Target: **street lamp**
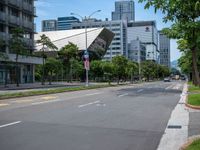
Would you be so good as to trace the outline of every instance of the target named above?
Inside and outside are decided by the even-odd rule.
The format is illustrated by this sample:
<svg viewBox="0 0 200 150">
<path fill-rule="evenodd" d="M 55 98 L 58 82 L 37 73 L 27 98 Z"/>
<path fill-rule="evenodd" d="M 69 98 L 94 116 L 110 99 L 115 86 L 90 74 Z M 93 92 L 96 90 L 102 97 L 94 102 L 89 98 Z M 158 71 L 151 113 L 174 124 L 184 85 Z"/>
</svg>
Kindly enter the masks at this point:
<svg viewBox="0 0 200 150">
<path fill-rule="evenodd" d="M 89 17 L 86 16 L 84 17 L 78 14 L 74 13 L 70 13 L 70 15 L 74 15 L 79 16 L 82 20 L 83 23 L 85 17 L 85 49 L 84 56 L 87 62 L 88 61 L 87 63 L 86 61 L 87 65 L 89 64 L 89 55 L 88 50 L 87 35 L 87 25 L 88 21 L 90 18 L 92 16 L 96 13 L 101 12 L 101 10 L 96 10 L 98 11 L 95 11 L 88 16 Z M 89 85 L 88 75 L 89 71 L 89 66 L 86 66 L 85 68 L 86 70 L 86 87 L 90 86 Z"/>
</svg>

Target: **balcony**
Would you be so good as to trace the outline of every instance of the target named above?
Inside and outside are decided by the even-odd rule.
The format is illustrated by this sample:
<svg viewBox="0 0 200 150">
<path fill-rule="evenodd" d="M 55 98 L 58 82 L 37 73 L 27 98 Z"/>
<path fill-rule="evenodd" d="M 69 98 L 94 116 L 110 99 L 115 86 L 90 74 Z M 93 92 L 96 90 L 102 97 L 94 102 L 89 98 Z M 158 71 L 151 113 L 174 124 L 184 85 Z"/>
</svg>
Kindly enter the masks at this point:
<svg viewBox="0 0 200 150">
<path fill-rule="evenodd" d="M 6 14 L 4 12 L 0 12 L 0 20 L 5 21 L 6 21 Z"/>
<path fill-rule="evenodd" d="M 32 12 L 33 15 L 34 13 L 34 6 L 28 3 L 24 2 L 23 3 L 22 8 L 27 11 Z"/>
<path fill-rule="evenodd" d="M 1 32 L 0 30 L 0 41 L 1 39 L 5 40 L 6 38 L 6 33 L 5 32 Z"/>
<path fill-rule="evenodd" d="M 16 7 L 20 7 L 22 2 L 21 0 L 8 0 L 8 4 L 10 4 Z"/>
<path fill-rule="evenodd" d="M 15 24 L 16 25 L 20 25 L 20 21 L 19 17 L 14 16 L 10 15 L 9 18 L 9 23 Z"/>
<path fill-rule="evenodd" d="M 34 29 L 34 23 L 27 21 L 24 20 L 23 23 L 23 27 L 28 28 L 32 30 Z"/>
<path fill-rule="evenodd" d="M 26 56 L 20 55 L 18 58 L 18 62 L 22 63 L 33 64 L 42 64 L 42 61 L 43 59 L 39 57 L 31 56 Z M 16 54 L 8 54 L 9 58 L 9 60 L 15 62 L 16 60 Z"/>
</svg>

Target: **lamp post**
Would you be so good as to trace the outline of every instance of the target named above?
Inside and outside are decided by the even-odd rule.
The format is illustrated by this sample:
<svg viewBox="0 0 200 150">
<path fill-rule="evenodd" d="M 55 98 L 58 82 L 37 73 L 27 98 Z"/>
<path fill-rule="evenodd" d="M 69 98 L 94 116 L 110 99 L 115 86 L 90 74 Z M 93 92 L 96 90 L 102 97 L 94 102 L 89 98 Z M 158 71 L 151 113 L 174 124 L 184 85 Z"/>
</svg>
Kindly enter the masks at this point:
<svg viewBox="0 0 200 150">
<path fill-rule="evenodd" d="M 85 49 L 84 56 L 86 60 L 85 61 L 86 76 L 86 82 L 85 86 L 88 87 L 89 85 L 89 81 L 88 77 L 89 71 L 89 54 L 88 50 L 87 35 L 87 27 L 88 23 L 87 25 L 89 18 L 90 20 L 90 17 L 94 15 L 96 13 L 101 12 L 101 10 L 96 10 L 98 11 L 95 11 L 88 16 L 88 17 L 86 16 L 84 17 L 80 15 L 75 13 L 71 13 L 71 15 L 75 15 L 80 17 L 82 20 L 83 22 L 85 18 Z"/>
</svg>

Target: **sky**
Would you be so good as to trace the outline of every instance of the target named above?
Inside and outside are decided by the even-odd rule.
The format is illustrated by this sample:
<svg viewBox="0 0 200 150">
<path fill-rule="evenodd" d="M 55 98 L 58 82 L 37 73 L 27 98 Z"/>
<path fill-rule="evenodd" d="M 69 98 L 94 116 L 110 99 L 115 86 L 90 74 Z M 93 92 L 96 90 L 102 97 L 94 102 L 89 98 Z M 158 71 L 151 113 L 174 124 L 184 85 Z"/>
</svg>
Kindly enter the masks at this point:
<svg viewBox="0 0 200 150">
<path fill-rule="evenodd" d="M 115 10 L 114 9 L 115 5 L 114 4 L 116 0 L 37 0 L 36 2 L 35 0 L 36 12 L 37 16 L 35 19 L 36 27 L 36 31 L 39 32 L 41 31 L 41 21 L 47 19 L 57 19 L 57 17 L 71 16 L 70 15 L 70 13 L 74 13 L 79 14 L 83 16 L 88 16 L 93 12 L 97 10 L 101 10 L 101 12 L 95 14 L 93 17 L 104 20 L 107 18 L 111 19 L 111 12 Z M 157 12 L 155 15 L 154 8 L 146 9 L 144 9 L 144 3 L 138 3 L 138 0 L 135 0 L 135 19 L 136 21 L 149 20 L 156 20 L 157 24 L 157 28 L 160 30 L 166 27 L 170 27 L 171 23 L 166 24 L 162 22 L 162 18 L 163 16 L 161 12 Z M 176 60 L 181 56 L 180 52 L 177 48 L 176 40 L 171 40 L 171 61 Z"/>
</svg>

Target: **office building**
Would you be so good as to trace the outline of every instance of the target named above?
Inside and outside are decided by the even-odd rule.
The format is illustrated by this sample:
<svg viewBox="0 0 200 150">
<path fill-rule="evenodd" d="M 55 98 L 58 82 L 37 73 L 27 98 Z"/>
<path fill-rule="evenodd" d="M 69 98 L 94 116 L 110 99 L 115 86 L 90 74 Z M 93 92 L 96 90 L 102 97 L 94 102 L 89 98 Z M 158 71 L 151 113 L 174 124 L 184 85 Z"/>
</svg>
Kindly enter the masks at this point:
<svg viewBox="0 0 200 150">
<path fill-rule="evenodd" d="M 58 17 L 57 22 L 57 30 L 67 30 L 71 29 L 71 25 L 74 23 L 79 23 L 80 22 L 78 18 L 71 16 L 69 17 Z"/>
<path fill-rule="evenodd" d="M 138 39 L 130 41 L 130 43 L 128 45 L 128 59 L 136 62 L 141 62 L 146 60 L 146 48 L 144 44 L 141 44 L 143 43 L 139 40 Z"/>
<path fill-rule="evenodd" d="M 146 49 L 146 60 L 151 60 L 156 62 L 159 63 L 159 55 L 158 38 L 158 33 L 155 21 L 136 21 L 138 22 L 134 22 L 128 23 L 127 32 L 127 39 L 128 43 L 132 43 L 130 42 L 137 39 L 139 40 L 145 45 Z"/>
<path fill-rule="evenodd" d="M 116 11 L 112 12 L 112 20 L 127 20 L 128 22 L 133 21 L 135 21 L 135 5 L 133 0 L 119 0 L 121 1 L 116 1 L 115 4 L 115 10 Z"/>
<path fill-rule="evenodd" d="M 42 34 L 44 34 L 49 37 L 52 42 L 57 46 L 58 50 L 70 43 L 76 44 L 79 49 L 80 53 L 82 53 L 86 50 L 86 46 L 85 29 L 73 29 L 71 30 L 55 31 L 43 32 L 37 33 L 35 36 L 35 40 L 38 40 Z M 87 30 L 87 50 L 94 55 L 100 55 L 105 54 L 114 36 L 114 33 L 109 30 L 108 30 L 105 28 L 90 28 L 88 29 Z M 46 51 L 47 55 L 55 55 L 56 51 L 54 50 L 50 50 L 50 49 Z M 41 47 L 42 49 L 42 45 L 38 44 L 36 46 L 36 50 L 39 54 Z"/>
<path fill-rule="evenodd" d="M 116 21 L 94 21 L 88 20 L 90 21 L 85 21 L 81 23 L 76 23 L 72 24 L 72 28 L 74 29 L 78 29 L 85 28 L 86 25 L 89 28 L 95 28 L 104 27 L 111 31 L 115 34 L 115 36 L 110 46 L 107 51 L 107 52 L 104 57 L 105 60 L 112 60 L 113 57 L 119 55 L 123 55 L 127 57 L 128 58 L 127 40 L 126 22 L 120 20 Z"/>
<path fill-rule="evenodd" d="M 43 32 L 48 31 L 56 31 L 57 29 L 57 20 L 43 20 L 42 23 L 42 30 Z"/>
<path fill-rule="evenodd" d="M 170 39 L 160 31 L 159 32 L 159 41 L 160 57 L 160 64 L 163 65 L 164 65 L 170 68 Z"/>
<path fill-rule="evenodd" d="M 22 83 L 30 83 L 34 82 L 34 65 L 42 63 L 42 59 L 40 58 L 35 57 L 31 56 L 33 52 L 34 48 L 34 19 L 35 15 L 34 0 L 1 0 L 0 3 L 0 41 L 3 41 L 0 49 L 1 55 L 7 56 L 7 59 L 0 57 L 0 84 L 4 84 L 7 80 L 7 83 L 16 83 L 17 79 L 17 75 L 19 75 L 19 82 Z M 12 29 L 16 28 L 17 27 L 21 27 L 24 31 L 25 32 L 23 40 L 26 48 L 26 55 L 19 55 L 18 58 L 19 65 L 17 67 L 15 62 L 16 60 L 16 55 L 14 51 L 10 48 L 10 42 L 12 35 Z"/>
</svg>

